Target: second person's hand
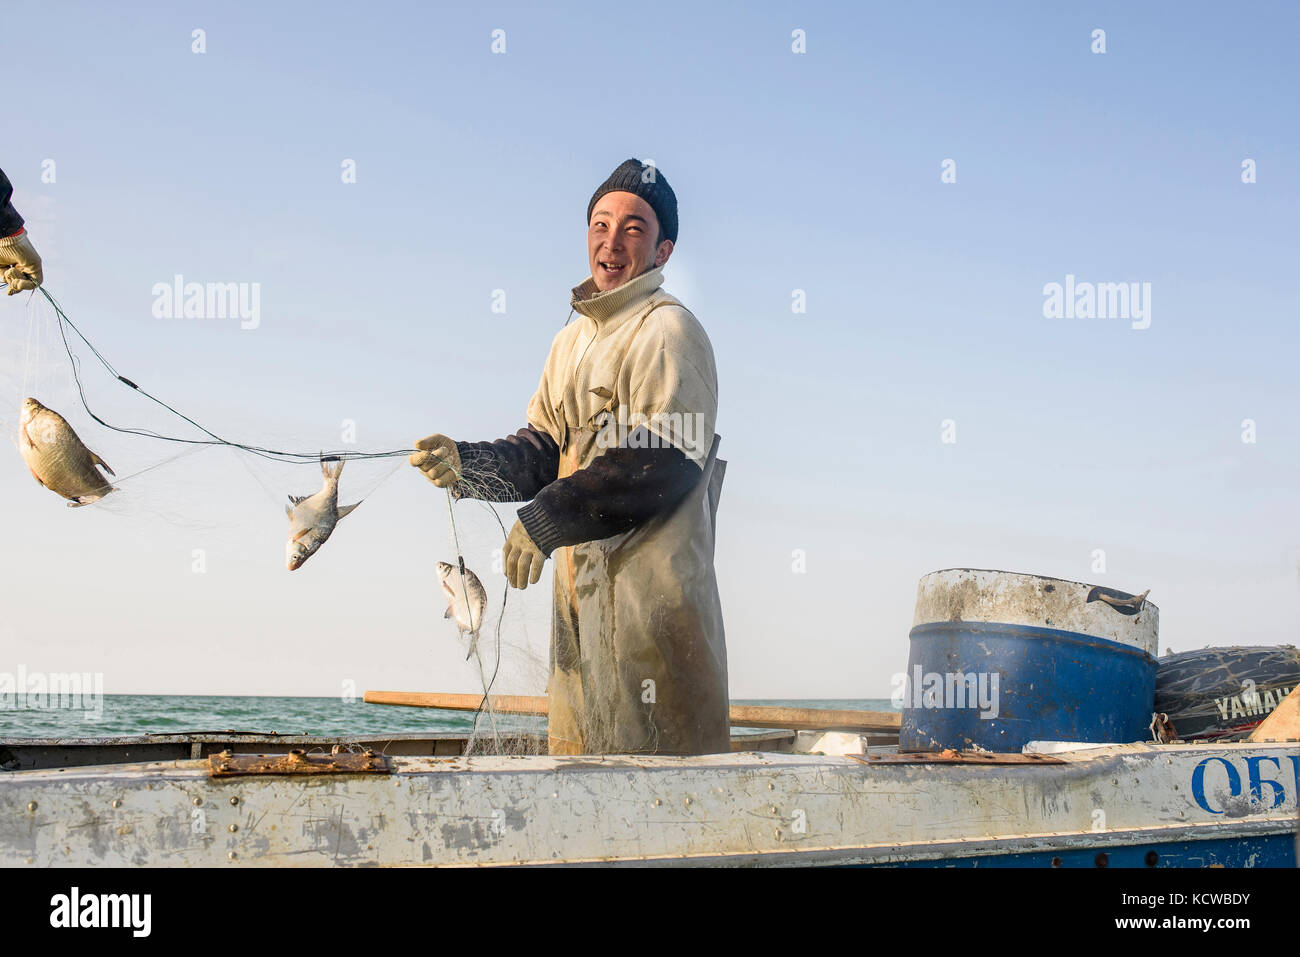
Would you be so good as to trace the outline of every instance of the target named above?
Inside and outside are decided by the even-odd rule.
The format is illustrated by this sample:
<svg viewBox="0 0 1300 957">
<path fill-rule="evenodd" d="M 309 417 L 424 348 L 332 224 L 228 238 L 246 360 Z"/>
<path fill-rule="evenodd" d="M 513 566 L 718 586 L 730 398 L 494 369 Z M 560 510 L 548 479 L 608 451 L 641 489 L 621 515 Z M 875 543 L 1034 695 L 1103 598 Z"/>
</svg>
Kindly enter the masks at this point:
<svg viewBox="0 0 1300 957">
<path fill-rule="evenodd" d="M 8 286 L 7 295 L 13 295 L 21 291 L 35 288 L 43 282 L 42 262 L 31 242 L 27 230 L 24 229 L 16 235 L 0 239 L 0 276 Z"/>
</svg>

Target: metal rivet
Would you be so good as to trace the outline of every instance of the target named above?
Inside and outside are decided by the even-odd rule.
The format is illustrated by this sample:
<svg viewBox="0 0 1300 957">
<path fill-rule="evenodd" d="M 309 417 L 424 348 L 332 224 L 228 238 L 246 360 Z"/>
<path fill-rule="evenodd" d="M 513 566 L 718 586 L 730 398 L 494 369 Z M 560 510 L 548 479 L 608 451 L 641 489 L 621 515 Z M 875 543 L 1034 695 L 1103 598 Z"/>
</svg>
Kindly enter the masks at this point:
<svg viewBox="0 0 1300 957">
<path fill-rule="evenodd" d="M 782 840 L 782 831 L 778 828 L 774 830 L 774 835 L 778 840 Z"/>
<path fill-rule="evenodd" d="M 684 798 L 684 804 L 689 806 L 692 802 L 691 798 L 689 796 Z"/>
<path fill-rule="evenodd" d="M 768 784 L 768 789 L 771 790 L 775 790 L 775 786 L 774 783 L 770 782 Z"/>
<path fill-rule="evenodd" d="M 230 798 L 229 803 L 234 806 L 239 804 L 239 799 L 236 795 Z"/>
<path fill-rule="evenodd" d="M 234 861 L 237 855 L 232 851 L 228 853 L 228 859 Z"/>
<path fill-rule="evenodd" d="M 122 803 L 120 799 L 114 799 L 111 803 L 112 808 L 120 808 Z"/>
<path fill-rule="evenodd" d="M 238 831 L 238 825 L 232 823 L 229 827 L 229 832 L 233 833 Z"/>
<path fill-rule="evenodd" d="M 653 803 L 653 806 L 660 806 L 662 802 L 660 798 L 656 798 Z"/>
<path fill-rule="evenodd" d="M 196 806 L 200 806 L 202 803 L 202 797 L 194 797 L 192 803 Z"/>
<path fill-rule="evenodd" d="M 37 808 L 37 803 L 33 801 L 28 803 L 27 808 L 29 812 L 34 812 Z"/>
</svg>

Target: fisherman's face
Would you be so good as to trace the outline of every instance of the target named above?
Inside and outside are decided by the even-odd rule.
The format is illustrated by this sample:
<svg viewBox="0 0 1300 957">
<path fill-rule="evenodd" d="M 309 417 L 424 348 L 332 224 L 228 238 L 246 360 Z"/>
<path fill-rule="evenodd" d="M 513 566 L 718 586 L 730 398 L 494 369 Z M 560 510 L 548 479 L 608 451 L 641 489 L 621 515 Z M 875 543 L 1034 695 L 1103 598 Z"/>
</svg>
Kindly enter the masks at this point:
<svg viewBox="0 0 1300 957">
<path fill-rule="evenodd" d="M 602 292 L 616 288 L 648 270 L 666 263 L 673 249 L 673 243 L 667 239 L 657 243 L 660 226 L 655 212 L 645 200 L 630 192 L 614 191 L 605 194 L 598 199 L 589 224 L 588 235 L 589 266 L 597 289 Z"/>
</svg>

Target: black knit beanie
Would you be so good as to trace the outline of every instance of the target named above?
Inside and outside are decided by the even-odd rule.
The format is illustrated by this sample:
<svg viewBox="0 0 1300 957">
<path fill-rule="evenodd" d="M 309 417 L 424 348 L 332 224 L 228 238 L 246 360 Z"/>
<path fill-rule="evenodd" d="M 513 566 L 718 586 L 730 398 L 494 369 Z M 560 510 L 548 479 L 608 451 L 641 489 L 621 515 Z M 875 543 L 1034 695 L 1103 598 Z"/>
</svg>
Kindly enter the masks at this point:
<svg viewBox="0 0 1300 957">
<path fill-rule="evenodd" d="M 634 158 L 630 158 L 619 165 L 604 183 L 593 194 L 587 210 L 587 222 L 590 223 L 595 204 L 602 195 L 614 191 L 626 191 L 639 196 L 649 204 L 656 214 L 663 238 L 676 243 L 678 232 L 677 200 L 671 187 L 661 171 Z"/>
</svg>

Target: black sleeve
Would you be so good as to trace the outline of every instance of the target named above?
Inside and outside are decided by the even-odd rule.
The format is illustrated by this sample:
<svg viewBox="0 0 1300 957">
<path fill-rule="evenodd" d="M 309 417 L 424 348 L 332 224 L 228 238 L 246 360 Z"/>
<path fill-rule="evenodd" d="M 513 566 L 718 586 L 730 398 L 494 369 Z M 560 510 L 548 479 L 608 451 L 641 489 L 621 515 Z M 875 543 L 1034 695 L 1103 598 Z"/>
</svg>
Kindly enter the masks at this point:
<svg viewBox="0 0 1300 957">
<path fill-rule="evenodd" d="M 608 449 L 587 467 L 547 485 L 533 501 L 519 510 L 519 519 L 539 549 L 548 556 L 557 547 L 602 539 L 630 530 L 679 503 L 701 478 L 701 468 L 677 448 L 619 448 Z"/>
<path fill-rule="evenodd" d="M 7 237 L 19 231 L 24 225 L 24 221 L 11 204 L 13 188 L 9 180 L 2 170 L 0 170 L 0 237 Z"/>
<path fill-rule="evenodd" d="M 496 502 L 511 502 L 532 500 L 541 490 L 557 478 L 560 450 L 549 434 L 530 428 L 520 429 L 515 435 L 491 442 L 456 442 L 461 462 L 462 479 L 451 489 L 455 499 L 472 498 Z"/>
</svg>

